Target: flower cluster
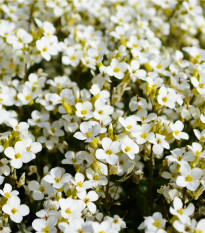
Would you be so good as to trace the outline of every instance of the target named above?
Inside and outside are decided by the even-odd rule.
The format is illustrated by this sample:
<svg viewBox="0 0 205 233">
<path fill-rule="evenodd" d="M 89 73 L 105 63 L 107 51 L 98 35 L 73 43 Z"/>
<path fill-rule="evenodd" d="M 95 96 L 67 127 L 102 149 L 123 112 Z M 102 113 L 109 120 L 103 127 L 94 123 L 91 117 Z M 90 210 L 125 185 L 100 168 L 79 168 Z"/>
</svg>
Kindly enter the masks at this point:
<svg viewBox="0 0 205 233">
<path fill-rule="evenodd" d="M 205 71 L 205 27 L 204 2 L 199 0 L 151 0 L 147 1 L 133 0 L 41 0 L 18 0 L 12 1 L 0 0 L 0 154 L 0 232 L 79 233 L 116 233 L 120 232 L 171 233 L 205 233 L 205 210 L 203 197 L 205 188 Z"/>
</svg>

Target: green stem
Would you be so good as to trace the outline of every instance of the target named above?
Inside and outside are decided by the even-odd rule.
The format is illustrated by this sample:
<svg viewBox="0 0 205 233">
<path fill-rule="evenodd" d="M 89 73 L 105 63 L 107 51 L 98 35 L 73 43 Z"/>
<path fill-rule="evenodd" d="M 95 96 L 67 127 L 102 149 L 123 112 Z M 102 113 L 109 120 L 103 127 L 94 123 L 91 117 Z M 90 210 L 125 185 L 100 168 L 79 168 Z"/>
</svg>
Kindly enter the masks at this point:
<svg viewBox="0 0 205 233">
<path fill-rule="evenodd" d="M 108 178 L 108 182 L 106 186 L 106 194 L 105 192 L 106 198 L 106 209 L 109 216 L 110 214 L 109 208 L 110 209 L 108 202 L 109 204 L 109 195 L 110 181 L 110 167 L 108 163 L 107 165 L 108 173 L 107 180 Z"/>
<path fill-rule="evenodd" d="M 149 163 L 149 174 L 148 183 L 147 198 L 148 198 L 147 203 L 148 204 L 147 209 L 149 216 L 153 211 L 153 206 L 152 193 L 153 177 L 153 160 L 152 145 L 151 148 Z"/>
</svg>

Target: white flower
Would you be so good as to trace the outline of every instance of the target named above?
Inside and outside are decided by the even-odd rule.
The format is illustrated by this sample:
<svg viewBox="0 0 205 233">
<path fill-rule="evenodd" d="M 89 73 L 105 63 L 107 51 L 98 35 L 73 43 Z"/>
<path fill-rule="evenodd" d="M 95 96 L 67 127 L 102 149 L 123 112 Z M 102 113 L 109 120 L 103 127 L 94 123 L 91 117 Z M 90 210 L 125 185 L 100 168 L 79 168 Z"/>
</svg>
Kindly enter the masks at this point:
<svg viewBox="0 0 205 233">
<path fill-rule="evenodd" d="M 186 162 L 188 161 L 192 161 L 194 160 L 194 156 L 190 153 L 184 153 L 181 149 L 177 148 L 171 151 L 172 155 L 166 156 L 166 159 L 167 157 L 169 163 L 171 162 L 175 162 L 181 165 L 184 164 L 188 163 Z"/>
<path fill-rule="evenodd" d="M 135 137 L 138 144 L 143 144 L 147 142 L 147 141 L 151 141 L 154 137 L 154 133 L 149 131 L 151 130 L 151 126 L 148 124 L 144 124 L 141 126 L 137 126 L 137 128 L 136 132 L 135 132 L 131 134 Z"/>
<path fill-rule="evenodd" d="M 145 123 L 149 123 L 151 121 L 155 120 L 157 117 L 158 116 L 154 113 L 152 113 L 148 114 L 148 111 L 144 109 L 138 111 L 136 116 L 135 117 L 136 121 L 141 121 Z"/>
<path fill-rule="evenodd" d="M 103 219 L 109 221 L 110 223 L 112 228 L 118 231 L 120 231 L 121 228 L 126 228 L 126 224 L 125 223 L 118 215 L 114 215 L 114 217 L 111 217 L 107 216 Z"/>
<path fill-rule="evenodd" d="M 171 148 L 170 147 L 169 143 L 165 140 L 165 136 L 164 135 L 156 134 L 156 137 L 149 141 L 154 144 L 153 147 L 153 152 L 158 155 L 161 155 L 163 152 L 164 148 L 167 149 Z"/>
<path fill-rule="evenodd" d="M 55 226 L 57 222 L 57 218 L 54 216 L 49 216 L 46 220 L 44 219 L 36 219 L 32 222 L 32 226 L 36 231 L 36 232 L 40 233 L 44 233 L 46 232 L 51 233 L 55 233 L 57 232 L 57 228 L 56 230 Z"/>
<path fill-rule="evenodd" d="M 191 78 L 191 81 L 194 86 L 195 88 L 196 86 L 197 90 L 199 93 L 200 94 L 204 95 L 205 93 L 205 76 L 203 75 L 204 76 L 200 76 L 200 80 L 199 81 L 194 77 Z"/>
<path fill-rule="evenodd" d="M 29 152 L 32 157 L 32 159 L 35 159 L 36 157 L 36 153 L 40 152 L 42 150 L 42 146 L 41 143 L 37 142 L 33 142 L 31 138 L 26 138 L 28 139 L 22 140 L 22 141 L 26 149 L 26 151 L 28 154 Z"/>
<path fill-rule="evenodd" d="M 71 179 L 71 183 L 75 185 L 78 192 L 81 192 L 92 187 L 92 185 L 90 181 L 84 181 L 85 178 L 83 174 L 81 173 L 76 173 L 75 175 L 75 179 Z"/>
<path fill-rule="evenodd" d="M 177 185 L 181 187 L 186 187 L 188 190 L 195 191 L 198 187 L 200 183 L 199 179 L 200 179 L 202 175 L 202 170 L 200 168 L 196 168 L 190 169 L 192 168 L 188 165 L 190 164 L 183 164 L 182 166 L 181 164 L 180 170 L 181 176 L 178 176 L 176 182 Z"/>
<path fill-rule="evenodd" d="M 105 104 L 104 100 L 100 99 L 98 99 L 97 101 L 96 99 L 95 106 L 95 110 L 93 114 L 93 117 L 103 123 L 103 125 L 108 125 L 111 121 L 111 117 L 108 115 L 111 115 L 113 113 L 114 109 L 112 106 L 108 105 Z"/>
<path fill-rule="evenodd" d="M 88 208 L 91 213 L 95 213 L 96 211 L 96 206 L 93 202 L 97 200 L 98 198 L 98 196 L 96 192 L 94 191 L 89 191 L 87 194 L 86 191 L 82 191 L 84 192 L 80 192 L 76 195 L 83 201 L 84 201 L 85 204 Z"/>
<path fill-rule="evenodd" d="M 71 217 L 80 217 L 82 211 L 85 207 L 86 206 L 84 202 L 80 200 L 75 200 L 71 198 L 65 198 L 67 199 L 61 198 L 59 201 L 60 206 L 61 210 L 61 214 L 63 218 L 67 219 Z"/>
<path fill-rule="evenodd" d="M 180 198 L 176 197 L 175 196 L 173 203 L 173 207 L 175 208 L 170 207 L 170 213 L 173 215 L 177 216 L 182 223 L 186 223 L 190 221 L 190 217 L 194 212 L 195 208 L 193 204 L 191 203 L 185 208 L 183 208 L 183 204 Z"/>
<path fill-rule="evenodd" d="M 199 141 L 205 142 L 205 130 L 203 130 L 200 132 L 199 130 L 195 129 L 193 130 L 195 135 Z"/>
<path fill-rule="evenodd" d="M 196 229 L 195 227 L 196 233 L 205 233 L 205 227 L 204 229 L 205 223 L 205 219 L 201 219 L 197 224 Z"/>
<path fill-rule="evenodd" d="M 41 53 L 41 56 L 48 61 L 51 59 L 51 55 L 57 55 L 58 51 L 57 41 L 57 37 L 56 36 L 52 36 L 46 37 L 48 36 L 43 36 L 41 39 L 36 41 L 36 45 L 37 51 L 38 49 Z"/>
<path fill-rule="evenodd" d="M 117 233 L 117 231 L 113 231 L 111 227 L 111 225 L 109 221 L 102 221 L 101 223 L 95 222 L 92 224 L 93 229 L 93 233 L 101 233 L 99 232 L 108 233 Z"/>
<path fill-rule="evenodd" d="M 177 120 L 174 124 L 171 124 L 170 128 L 171 128 L 173 132 L 173 136 L 178 140 L 184 139 L 188 140 L 189 136 L 187 133 L 183 132 L 180 132 L 183 130 L 184 126 L 184 125 L 181 121 Z"/>
<path fill-rule="evenodd" d="M 122 142 L 121 147 L 123 152 L 128 155 L 130 159 L 134 159 L 136 154 L 139 152 L 139 146 L 135 143 L 134 143 L 132 139 L 128 137 L 125 137 Z"/>
<path fill-rule="evenodd" d="M 32 194 L 33 199 L 36 200 L 42 200 L 44 198 L 44 194 L 48 194 L 49 195 L 52 193 L 53 189 L 50 184 L 43 180 L 42 180 L 40 184 L 38 184 L 40 183 L 34 180 L 33 180 L 29 182 L 28 187 L 33 193 Z"/>
<path fill-rule="evenodd" d="M 93 187 L 97 187 L 99 185 L 106 185 L 108 181 L 107 180 L 106 176 L 102 176 L 99 172 L 95 172 L 93 169 L 89 168 L 87 169 L 86 170 L 86 175 L 89 180 L 92 184 Z"/>
<path fill-rule="evenodd" d="M 124 62 L 120 62 L 115 58 L 113 58 L 111 62 L 110 66 L 108 66 L 106 70 L 108 75 L 116 77 L 118 79 L 122 79 L 124 77 L 124 73 L 127 69 L 127 64 Z"/>
<path fill-rule="evenodd" d="M 175 220 L 177 221 L 174 221 L 173 226 L 178 232 L 182 233 L 186 233 L 193 232 L 192 230 L 194 229 L 193 224 L 194 222 L 195 224 L 195 220 L 192 220 L 185 223 L 183 223 L 179 220 Z"/>
<path fill-rule="evenodd" d="M 123 117 L 119 117 L 118 121 L 119 121 L 121 125 L 125 128 L 126 131 L 131 132 L 135 132 L 137 129 L 136 120 L 134 116 L 130 116 L 125 119 Z"/>
<path fill-rule="evenodd" d="M 159 94 L 157 98 L 159 104 L 163 106 L 166 106 L 172 109 L 175 107 L 176 97 L 176 95 L 168 91 L 166 87 L 162 86 L 159 90 Z"/>
<path fill-rule="evenodd" d="M 83 159 L 80 152 L 76 153 L 76 154 L 72 151 L 67 151 L 65 154 L 65 159 L 62 160 L 62 164 L 81 164 L 83 163 Z"/>
<path fill-rule="evenodd" d="M 82 59 L 83 52 L 81 50 L 77 50 L 72 47 L 70 47 L 65 50 L 64 51 L 64 55 L 62 57 L 62 63 L 66 65 L 70 65 L 74 67 L 75 67 L 79 64 L 81 57 Z"/>
<path fill-rule="evenodd" d="M 166 223 L 166 220 L 162 218 L 162 214 L 158 212 L 156 212 L 151 216 L 147 217 L 143 217 L 145 218 L 144 222 L 142 222 L 138 228 L 139 230 L 144 229 L 148 230 L 145 232 L 156 232 L 164 227 Z"/>
<path fill-rule="evenodd" d="M 23 29 L 21 28 L 17 30 L 16 35 L 8 35 L 6 41 L 10 44 L 12 44 L 13 48 L 16 49 L 22 49 L 24 45 L 25 44 L 29 44 L 33 39 L 31 35 L 26 31 Z"/>
<path fill-rule="evenodd" d="M 10 173 L 10 168 L 7 164 L 10 162 L 5 158 L 2 158 L 0 161 L 0 175 L 3 174 L 6 176 L 8 176 Z"/>
<path fill-rule="evenodd" d="M 77 132 L 72 136 L 80 140 L 85 140 L 85 142 L 91 142 L 94 138 L 95 136 L 96 138 L 97 134 L 98 136 L 101 130 L 101 127 L 99 123 L 92 121 L 90 122 L 83 122 L 80 124 L 80 128 L 81 132 Z"/>
<path fill-rule="evenodd" d="M 2 208 L 3 212 L 9 215 L 11 220 L 14 222 L 18 223 L 22 222 L 24 216 L 28 215 L 30 211 L 29 210 L 28 206 L 23 204 L 24 205 L 20 205 L 20 199 L 16 196 L 12 196 Z"/>
<path fill-rule="evenodd" d="M 114 143 L 110 138 L 106 137 L 102 139 L 102 145 L 103 149 L 98 149 L 96 152 L 96 157 L 100 160 L 106 160 L 106 162 L 112 165 L 115 165 L 118 161 L 118 155 L 117 157 L 116 153 L 120 152 L 121 148 L 120 147 L 120 143 L 118 141 L 114 141 Z"/>
<path fill-rule="evenodd" d="M 197 157 L 201 158 L 205 158 L 205 151 L 202 151 L 203 149 L 201 144 L 195 142 L 191 144 L 193 145 L 192 146 L 188 145 L 188 146 L 191 150 L 196 158 L 199 158 Z"/>
<path fill-rule="evenodd" d="M 49 183 L 53 184 L 53 187 L 57 189 L 61 188 L 64 184 L 69 182 L 71 179 L 71 175 L 67 173 L 65 173 L 65 169 L 60 167 L 54 167 L 56 168 L 52 168 L 50 172 L 50 175 L 47 175 L 42 179 Z"/>
<path fill-rule="evenodd" d="M 22 167 L 23 163 L 27 163 L 31 161 L 32 159 L 32 154 L 28 152 L 26 152 L 26 149 L 24 143 L 21 141 L 17 141 L 13 149 L 13 147 L 7 147 L 4 152 L 4 153 L 7 157 L 11 159 L 10 164 L 11 162 L 12 167 L 16 168 L 18 169 Z"/>
<path fill-rule="evenodd" d="M 142 70 L 139 70 L 140 65 L 138 61 L 136 60 L 132 60 L 130 64 L 129 66 L 128 64 L 128 69 L 130 73 L 130 76 L 132 79 L 134 83 L 137 79 L 139 77 L 143 76 L 142 73 L 143 72 L 144 72 L 144 76 L 146 75 L 146 71 Z"/>
<path fill-rule="evenodd" d="M 93 114 L 92 111 L 92 104 L 89 102 L 87 101 L 83 103 L 77 103 L 76 106 L 76 115 L 79 117 L 81 117 L 86 120 L 91 118 Z"/>
<path fill-rule="evenodd" d="M 14 196 L 16 196 L 20 193 L 18 191 L 14 190 L 12 192 L 12 186 L 10 184 L 6 183 L 4 186 L 3 190 L 0 190 L 0 194 L 5 197 L 9 199 L 10 198 Z"/>
<path fill-rule="evenodd" d="M 28 119 L 28 123 L 32 126 L 36 125 L 41 128 L 44 128 L 48 123 L 49 118 L 49 114 L 45 113 L 42 113 L 36 110 L 34 110 L 31 114 L 32 119 Z"/>
<path fill-rule="evenodd" d="M 97 84 L 93 84 L 90 90 L 90 93 L 94 95 L 96 98 L 97 99 L 103 99 L 105 100 L 109 98 L 110 97 L 110 93 L 106 90 L 101 90 L 99 85 Z"/>
</svg>

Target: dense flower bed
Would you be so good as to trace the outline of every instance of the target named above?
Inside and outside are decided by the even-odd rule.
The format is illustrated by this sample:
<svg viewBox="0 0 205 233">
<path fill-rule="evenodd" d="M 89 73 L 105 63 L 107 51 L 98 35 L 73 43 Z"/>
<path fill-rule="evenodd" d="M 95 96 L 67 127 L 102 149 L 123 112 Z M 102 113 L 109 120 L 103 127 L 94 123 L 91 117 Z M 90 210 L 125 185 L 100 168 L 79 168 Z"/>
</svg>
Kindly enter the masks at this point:
<svg viewBox="0 0 205 233">
<path fill-rule="evenodd" d="M 205 2 L 197 0 L 64 0 L 0 0 L 0 153 L 0 232 L 85 233 L 132 233 L 136 232 L 157 233 L 205 233 L 205 208 L 204 204 L 205 174 L 205 46 Z"/>
</svg>

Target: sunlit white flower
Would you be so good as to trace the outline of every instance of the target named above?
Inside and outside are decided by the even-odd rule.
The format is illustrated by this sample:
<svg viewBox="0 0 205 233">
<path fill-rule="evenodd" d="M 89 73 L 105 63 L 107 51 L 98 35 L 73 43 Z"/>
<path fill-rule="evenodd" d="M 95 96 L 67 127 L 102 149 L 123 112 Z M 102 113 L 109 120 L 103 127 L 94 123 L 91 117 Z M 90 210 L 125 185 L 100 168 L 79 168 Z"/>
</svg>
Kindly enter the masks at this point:
<svg viewBox="0 0 205 233">
<path fill-rule="evenodd" d="M 54 167 L 56 168 L 52 168 L 50 172 L 50 175 L 46 175 L 43 179 L 47 182 L 52 184 L 54 188 L 60 189 L 58 188 L 60 188 L 66 183 L 68 183 L 71 179 L 71 175 L 67 173 L 65 173 L 65 169 L 60 167 Z"/>
<path fill-rule="evenodd" d="M 10 198 L 14 196 L 16 196 L 20 193 L 18 191 L 14 190 L 12 192 L 12 186 L 10 184 L 6 183 L 4 186 L 3 190 L 0 190 L 0 194 L 5 197 L 9 199 Z"/>
<path fill-rule="evenodd" d="M 21 206 L 20 202 L 20 198 L 16 197 L 18 196 L 12 196 L 2 208 L 3 212 L 9 215 L 11 220 L 16 223 L 20 223 L 23 219 L 23 215 L 24 216 L 28 215 L 30 211 L 27 205 L 23 204 Z"/>
<path fill-rule="evenodd" d="M 27 163 L 31 161 L 33 158 L 31 153 L 27 152 L 24 143 L 21 141 L 17 141 L 13 149 L 13 147 L 7 147 L 4 152 L 4 153 L 7 157 L 11 159 L 11 161 L 10 162 L 13 167 L 18 169 L 22 167 L 23 163 Z"/>
<path fill-rule="evenodd" d="M 199 179 L 201 178 L 202 174 L 202 170 L 199 168 L 195 168 L 191 169 L 191 167 L 187 164 L 182 164 L 180 168 L 180 172 L 181 176 L 178 176 L 176 182 L 177 185 L 181 187 L 185 187 L 189 190 L 194 191 L 198 188 L 200 183 Z"/>
<path fill-rule="evenodd" d="M 93 202 L 97 200 L 98 198 L 98 196 L 96 192 L 94 191 L 89 191 L 87 194 L 86 191 L 82 191 L 84 192 L 80 192 L 76 195 L 83 201 L 84 201 L 85 204 L 91 213 L 95 213 L 96 211 L 96 206 Z"/>
<path fill-rule="evenodd" d="M 124 73 L 127 69 L 127 64 L 124 62 L 120 62 L 115 58 L 113 58 L 111 62 L 110 66 L 107 67 L 107 71 L 108 75 L 113 76 L 118 79 L 122 79 L 124 77 Z"/>
<path fill-rule="evenodd" d="M 180 121 L 179 120 L 177 121 L 173 124 L 171 124 L 170 128 L 171 128 L 173 132 L 173 136 L 177 139 L 179 140 L 184 139 L 188 140 L 189 136 L 187 133 L 183 132 L 182 131 L 184 127 L 184 124 Z"/>
<path fill-rule="evenodd" d="M 177 216 L 183 224 L 184 223 L 188 222 L 190 221 L 190 217 L 194 212 L 195 208 L 193 204 L 191 203 L 185 208 L 183 208 L 183 204 L 181 199 L 177 197 L 175 197 L 173 203 L 173 207 L 175 208 L 170 207 L 170 213 L 173 215 Z"/>
<path fill-rule="evenodd" d="M 116 154 L 121 151 L 120 144 L 118 141 L 114 141 L 114 143 L 110 138 L 106 137 L 102 139 L 102 145 L 103 149 L 98 149 L 96 152 L 96 157 L 100 160 L 106 160 L 106 162 L 112 165 L 114 165 L 118 160 L 118 156 Z"/>
</svg>

